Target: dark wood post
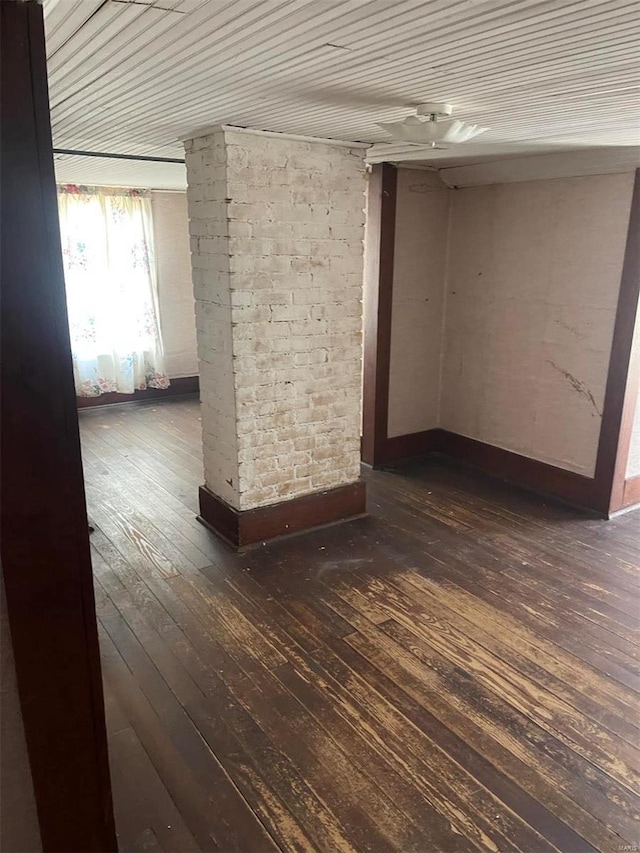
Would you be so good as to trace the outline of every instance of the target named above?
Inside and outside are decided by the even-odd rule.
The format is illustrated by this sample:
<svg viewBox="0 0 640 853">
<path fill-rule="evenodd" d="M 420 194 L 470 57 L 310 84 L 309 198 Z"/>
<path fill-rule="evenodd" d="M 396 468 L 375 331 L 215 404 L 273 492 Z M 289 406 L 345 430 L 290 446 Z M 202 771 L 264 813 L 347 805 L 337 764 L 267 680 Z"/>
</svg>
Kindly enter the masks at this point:
<svg viewBox="0 0 640 853">
<path fill-rule="evenodd" d="M 42 6 L 33 1 L 1 0 L 2 201 L 2 372 L 1 401 L 2 561 L 17 680 L 43 848 L 47 851 L 113 851 L 117 849 L 111 797 L 103 698 L 83 478 L 61 256 L 49 112 Z"/>
<path fill-rule="evenodd" d="M 368 192 L 367 230 L 365 249 L 364 309 L 365 319 L 364 344 L 362 458 L 365 463 L 375 465 L 381 461 L 387 440 L 388 424 L 391 333 L 397 181 L 397 169 L 389 163 L 373 165 Z"/>
</svg>

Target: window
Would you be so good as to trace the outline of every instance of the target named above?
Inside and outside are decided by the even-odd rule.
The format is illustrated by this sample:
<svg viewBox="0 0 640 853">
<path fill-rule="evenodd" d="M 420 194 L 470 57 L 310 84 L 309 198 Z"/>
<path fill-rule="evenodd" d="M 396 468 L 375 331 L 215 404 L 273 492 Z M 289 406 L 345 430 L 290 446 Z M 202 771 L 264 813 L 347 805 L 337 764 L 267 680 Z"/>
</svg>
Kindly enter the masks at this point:
<svg viewBox="0 0 640 853">
<path fill-rule="evenodd" d="M 69 186 L 59 187 L 58 196 L 65 279 L 76 392 L 78 396 L 95 396 L 109 392 L 131 393 L 148 387 L 165 388 L 170 384 L 166 375 L 157 306 L 157 294 L 150 197 L 144 191 Z"/>
</svg>

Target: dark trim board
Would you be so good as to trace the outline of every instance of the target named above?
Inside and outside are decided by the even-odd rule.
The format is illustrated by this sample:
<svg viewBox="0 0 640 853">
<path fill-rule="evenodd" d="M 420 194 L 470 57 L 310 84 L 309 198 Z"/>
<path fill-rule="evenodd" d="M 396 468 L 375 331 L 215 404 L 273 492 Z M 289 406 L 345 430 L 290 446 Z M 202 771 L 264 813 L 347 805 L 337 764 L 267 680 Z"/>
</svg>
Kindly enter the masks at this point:
<svg viewBox="0 0 640 853">
<path fill-rule="evenodd" d="M 156 157 L 139 155 L 101 152 L 72 149 L 64 149 L 57 148 L 53 149 L 53 154 L 62 154 L 83 157 L 87 157 L 111 159 L 120 159 L 147 162 L 158 162 L 180 164 L 185 164 L 185 159 L 179 158 Z"/>
<path fill-rule="evenodd" d="M 387 442 L 392 308 L 396 217 L 397 169 L 389 163 L 373 166 L 368 189 L 367 214 L 367 238 L 365 244 L 364 303 L 365 331 L 364 338 L 362 460 L 369 465 L 379 464 Z"/>
<path fill-rule="evenodd" d="M 419 456 L 438 453 L 472 466 L 486 473 L 535 492 L 551 495 L 581 508 L 593 510 L 594 480 L 584 476 L 471 438 L 441 429 L 433 429 L 388 439 L 379 456 L 380 460 L 374 467 L 403 462 Z"/>
<path fill-rule="evenodd" d="M 627 238 L 615 322 L 595 474 L 596 486 L 595 501 L 600 511 L 607 515 L 622 507 L 627 463 L 636 404 L 640 382 L 640 340 L 633 341 L 640 296 L 640 168 L 635 176 Z"/>
<path fill-rule="evenodd" d="M 424 431 L 387 438 L 383 444 L 379 447 L 376 456 L 376 464 L 372 467 L 378 467 L 434 452 L 440 452 L 442 429 L 431 429 Z"/>
<path fill-rule="evenodd" d="M 364 481 L 351 484 L 289 500 L 278 504 L 241 511 L 235 509 L 217 497 L 204 486 L 199 489 L 200 513 L 199 519 L 235 549 L 246 547 L 279 537 L 303 532 L 318 527 L 360 517 L 366 514 L 366 493 Z"/>
<path fill-rule="evenodd" d="M 389 438 L 379 453 L 378 461 L 373 467 L 378 468 L 405 462 L 417 457 L 438 453 L 472 466 L 488 474 L 534 492 L 553 497 L 606 518 L 618 510 L 640 504 L 640 476 L 625 480 L 623 496 L 619 505 L 610 509 L 605 509 L 600 501 L 601 491 L 597 480 L 541 461 L 458 434 L 440 429 L 432 429 L 421 432 Z"/>
<path fill-rule="evenodd" d="M 1 431 L 2 453 L 2 532 L 1 555 L 18 690 L 43 851 L 88 852 L 117 850 L 111 795 L 101 671 L 83 477 L 59 229 L 50 124 L 42 5 L 35 2 L 4 2 L 0 3 L 1 26 L 2 174 L 2 334 Z"/>
<path fill-rule="evenodd" d="M 473 466 L 487 473 L 532 491 L 556 497 L 573 505 L 590 510 L 596 510 L 593 499 L 594 479 L 497 447 L 454 433 L 439 429 L 439 451 L 445 455 Z"/>
<path fill-rule="evenodd" d="M 132 394 L 123 394 L 114 392 L 100 395 L 95 397 L 76 397 L 77 408 L 102 406 L 156 399 L 163 399 L 199 393 L 199 376 L 191 376 L 171 379 L 169 387 L 165 389 L 148 388 L 144 390 L 136 391 Z"/>
</svg>

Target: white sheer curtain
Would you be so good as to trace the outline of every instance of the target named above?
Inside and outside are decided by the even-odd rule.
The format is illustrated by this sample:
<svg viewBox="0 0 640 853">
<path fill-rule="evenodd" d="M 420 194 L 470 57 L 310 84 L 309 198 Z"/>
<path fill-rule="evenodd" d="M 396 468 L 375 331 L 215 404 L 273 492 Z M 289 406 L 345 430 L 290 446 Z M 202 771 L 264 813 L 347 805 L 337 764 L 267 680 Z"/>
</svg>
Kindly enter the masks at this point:
<svg viewBox="0 0 640 853">
<path fill-rule="evenodd" d="M 165 388 L 170 384 L 165 370 L 157 304 L 157 293 L 150 198 L 143 191 L 66 186 L 59 187 L 58 196 L 67 301 L 77 396 L 90 397 L 109 392 L 131 393 L 148 387 Z"/>
</svg>

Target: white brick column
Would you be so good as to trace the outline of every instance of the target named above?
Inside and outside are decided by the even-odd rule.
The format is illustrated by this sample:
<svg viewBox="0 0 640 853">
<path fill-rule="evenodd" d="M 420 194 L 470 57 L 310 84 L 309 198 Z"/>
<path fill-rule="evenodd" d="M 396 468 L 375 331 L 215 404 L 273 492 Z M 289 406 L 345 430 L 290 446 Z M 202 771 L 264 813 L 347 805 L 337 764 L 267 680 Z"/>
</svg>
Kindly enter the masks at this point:
<svg viewBox="0 0 640 853">
<path fill-rule="evenodd" d="M 286 518 L 284 503 L 315 494 L 316 501 L 290 504 L 292 518 L 300 507 L 323 522 L 322 501 L 338 501 L 336 488 L 354 495 L 346 515 L 364 511 L 363 487 L 343 488 L 359 482 L 364 198 L 365 183 L 364 148 L 220 127 L 185 143 L 200 373 L 205 474 L 205 487 L 200 516 L 215 527 L 242 525 L 237 516 L 253 510 L 253 517 L 276 519 L 276 513 L 256 512 L 257 508 L 279 506 L 279 516 Z M 226 514 L 222 526 L 210 517 L 218 512 Z M 222 528 L 222 534 L 235 543 L 233 532 Z"/>
</svg>

